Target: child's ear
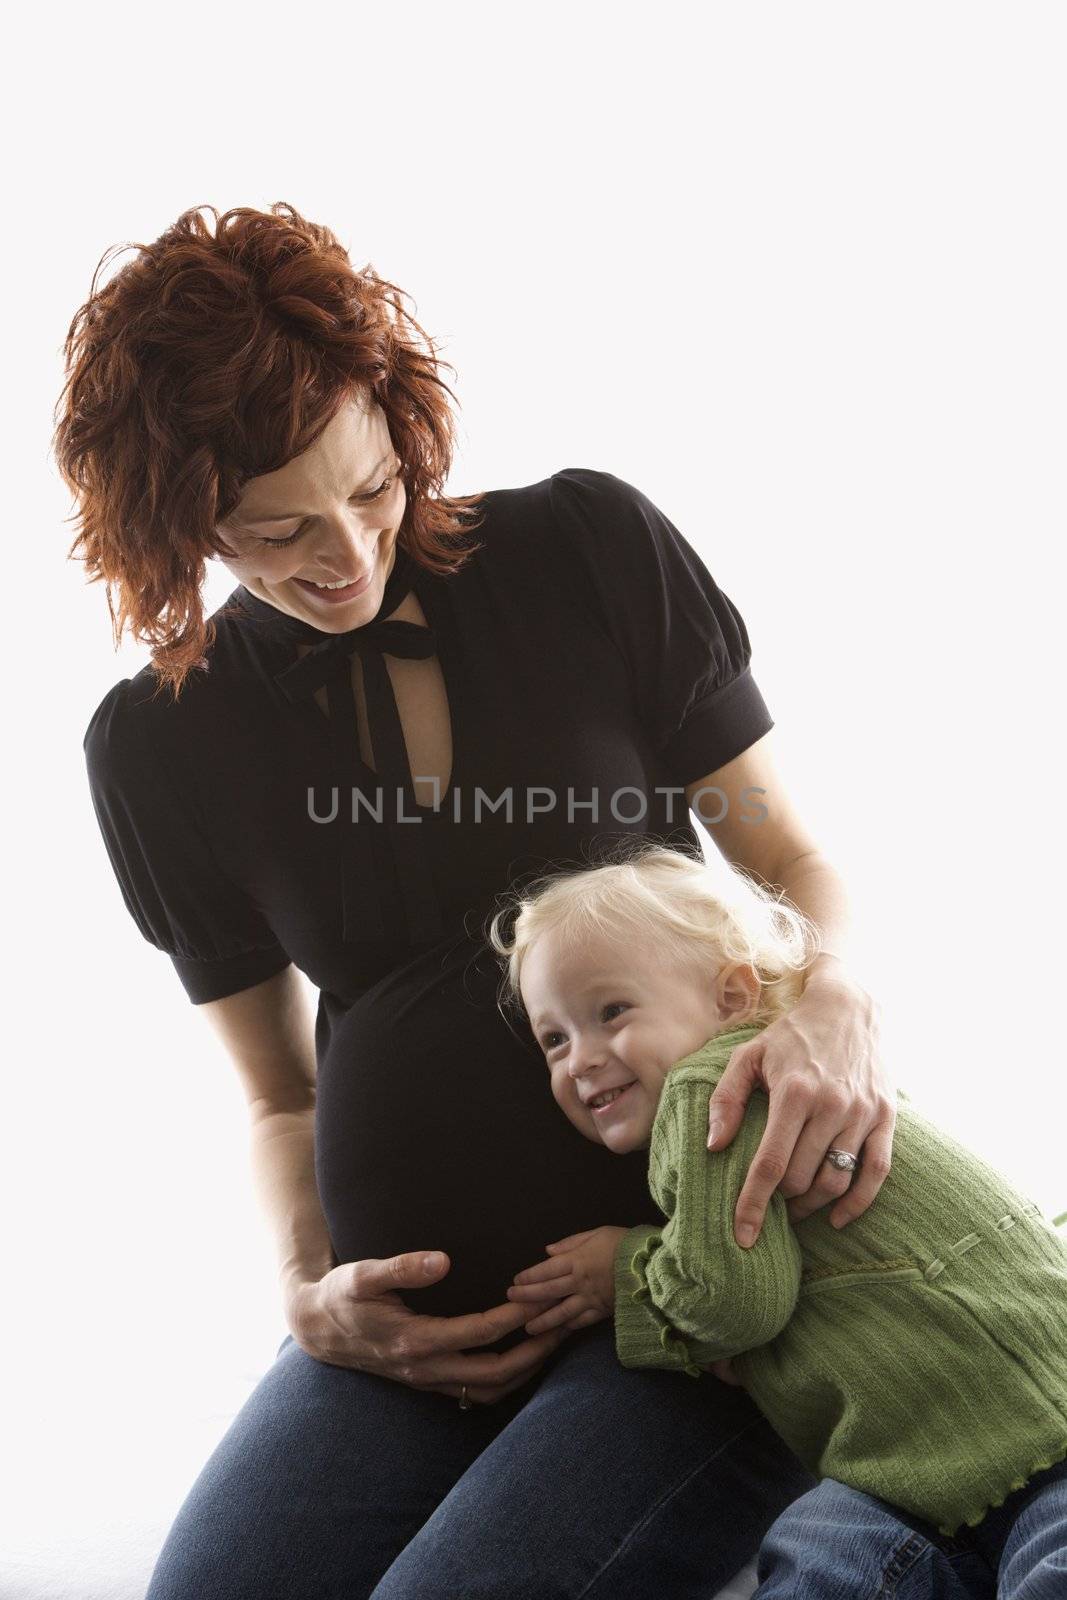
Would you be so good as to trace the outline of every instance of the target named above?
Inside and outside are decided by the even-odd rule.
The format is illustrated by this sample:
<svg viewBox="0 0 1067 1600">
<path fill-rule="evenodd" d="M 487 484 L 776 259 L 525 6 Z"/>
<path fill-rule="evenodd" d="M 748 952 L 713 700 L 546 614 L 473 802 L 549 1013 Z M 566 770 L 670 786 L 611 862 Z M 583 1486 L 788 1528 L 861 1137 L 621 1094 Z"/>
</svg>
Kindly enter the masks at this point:
<svg viewBox="0 0 1067 1600">
<path fill-rule="evenodd" d="M 761 991 L 761 983 L 753 964 L 746 962 L 734 962 L 720 972 L 718 983 L 720 1009 L 726 1017 L 737 1020 L 738 1026 L 747 1017 L 753 1014 L 758 1007 Z"/>
</svg>

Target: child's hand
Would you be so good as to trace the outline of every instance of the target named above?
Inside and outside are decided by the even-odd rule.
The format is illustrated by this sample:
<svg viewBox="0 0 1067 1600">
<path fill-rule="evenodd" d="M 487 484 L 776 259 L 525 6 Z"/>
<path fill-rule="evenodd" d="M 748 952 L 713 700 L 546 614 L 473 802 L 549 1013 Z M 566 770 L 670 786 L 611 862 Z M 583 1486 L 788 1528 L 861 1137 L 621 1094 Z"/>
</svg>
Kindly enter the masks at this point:
<svg viewBox="0 0 1067 1600">
<path fill-rule="evenodd" d="M 702 1370 L 711 1372 L 720 1380 L 732 1386 L 744 1387 L 743 1380 L 735 1374 L 730 1358 L 724 1358 L 703 1367 Z"/>
<path fill-rule="evenodd" d="M 614 1275 L 615 1254 L 620 1240 L 629 1230 L 625 1228 L 606 1226 L 571 1236 L 546 1247 L 550 1259 L 517 1273 L 506 1295 L 511 1301 L 554 1302 L 549 1308 L 537 1314 L 525 1325 L 527 1333 L 538 1334 L 560 1326 L 572 1329 L 588 1326 L 613 1315 L 615 1298 Z"/>
</svg>

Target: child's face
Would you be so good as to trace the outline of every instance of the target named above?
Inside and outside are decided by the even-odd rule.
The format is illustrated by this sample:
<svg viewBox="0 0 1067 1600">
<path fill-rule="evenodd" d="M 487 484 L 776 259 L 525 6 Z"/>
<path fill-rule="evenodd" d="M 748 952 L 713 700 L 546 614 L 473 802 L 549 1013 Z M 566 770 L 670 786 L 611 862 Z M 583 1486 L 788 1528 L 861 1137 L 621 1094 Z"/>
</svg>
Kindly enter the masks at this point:
<svg viewBox="0 0 1067 1600">
<path fill-rule="evenodd" d="M 670 965 L 652 940 L 621 942 L 589 937 L 578 949 L 564 949 L 555 933 L 545 933 L 536 940 L 524 957 L 520 989 L 535 1038 L 550 1068 L 552 1093 L 560 1107 L 583 1135 L 619 1154 L 648 1146 L 665 1077 L 673 1065 L 726 1028 L 740 1026 L 757 1008 L 759 984 L 752 968 L 738 963 L 705 971 L 693 963 Z M 599 1111 L 591 1102 L 616 1087 L 625 1091 Z"/>
</svg>

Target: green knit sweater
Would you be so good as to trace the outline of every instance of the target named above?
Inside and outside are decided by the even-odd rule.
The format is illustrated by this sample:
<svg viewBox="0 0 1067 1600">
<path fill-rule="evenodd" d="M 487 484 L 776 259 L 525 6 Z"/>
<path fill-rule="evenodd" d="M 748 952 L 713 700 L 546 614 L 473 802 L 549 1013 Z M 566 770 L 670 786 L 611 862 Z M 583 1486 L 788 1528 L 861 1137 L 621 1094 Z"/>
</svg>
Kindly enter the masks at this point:
<svg viewBox="0 0 1067 1600">
<path fill-rule="evenodd" d="M 1067 1456 L 1067 1240 L 1001 1175 L 922 1116 L 901 1095 L 890 1174 L 869 1210 L 840 1231 L 829 1225 L 828 1207 L 791 1226 L 782 1195 L 773 1194 L 759 1239 L 747 1252 L 736 1245 L 732 1229 L 734 1206 L 766 1125 L 768 1097 L 754 1090 L 738 1135 L 723 1152 L 706 1150 L 708 1099 L 734 1049 L 761 1030 L 749 1025 L 717 1036 L 672 1068 L 666 1080 L 651 1137 L 648 1181 L 667 1222 L 630 1229 L 616 1251 L 616 1349 L 623 1366 L 677 1369 L 699 1379 L 702 1367 L 726 1356 L 765 1417 L 813 1474 L 838 1480 L 920 1516 L 947 1534 L 976 1523 L 1035 1473 Z"/>
</svg>

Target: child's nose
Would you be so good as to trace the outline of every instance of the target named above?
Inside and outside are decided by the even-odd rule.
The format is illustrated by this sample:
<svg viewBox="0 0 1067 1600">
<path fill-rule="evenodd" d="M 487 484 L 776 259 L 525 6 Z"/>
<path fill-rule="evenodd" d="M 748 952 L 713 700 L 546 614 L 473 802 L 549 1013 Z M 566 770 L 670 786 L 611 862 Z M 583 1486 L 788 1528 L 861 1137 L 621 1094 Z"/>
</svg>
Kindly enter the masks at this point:
<svg viewBox="0 0 1067 1600">
<path fill-rule="evenodd" d="M 603 1064 L 604 1054 L 602 1046 L 593 1041 L 585 1041 L 580 1039 L 574 1042 L 568 1069 L 572 1077 L 578 1077 Z"/>
</svg>

